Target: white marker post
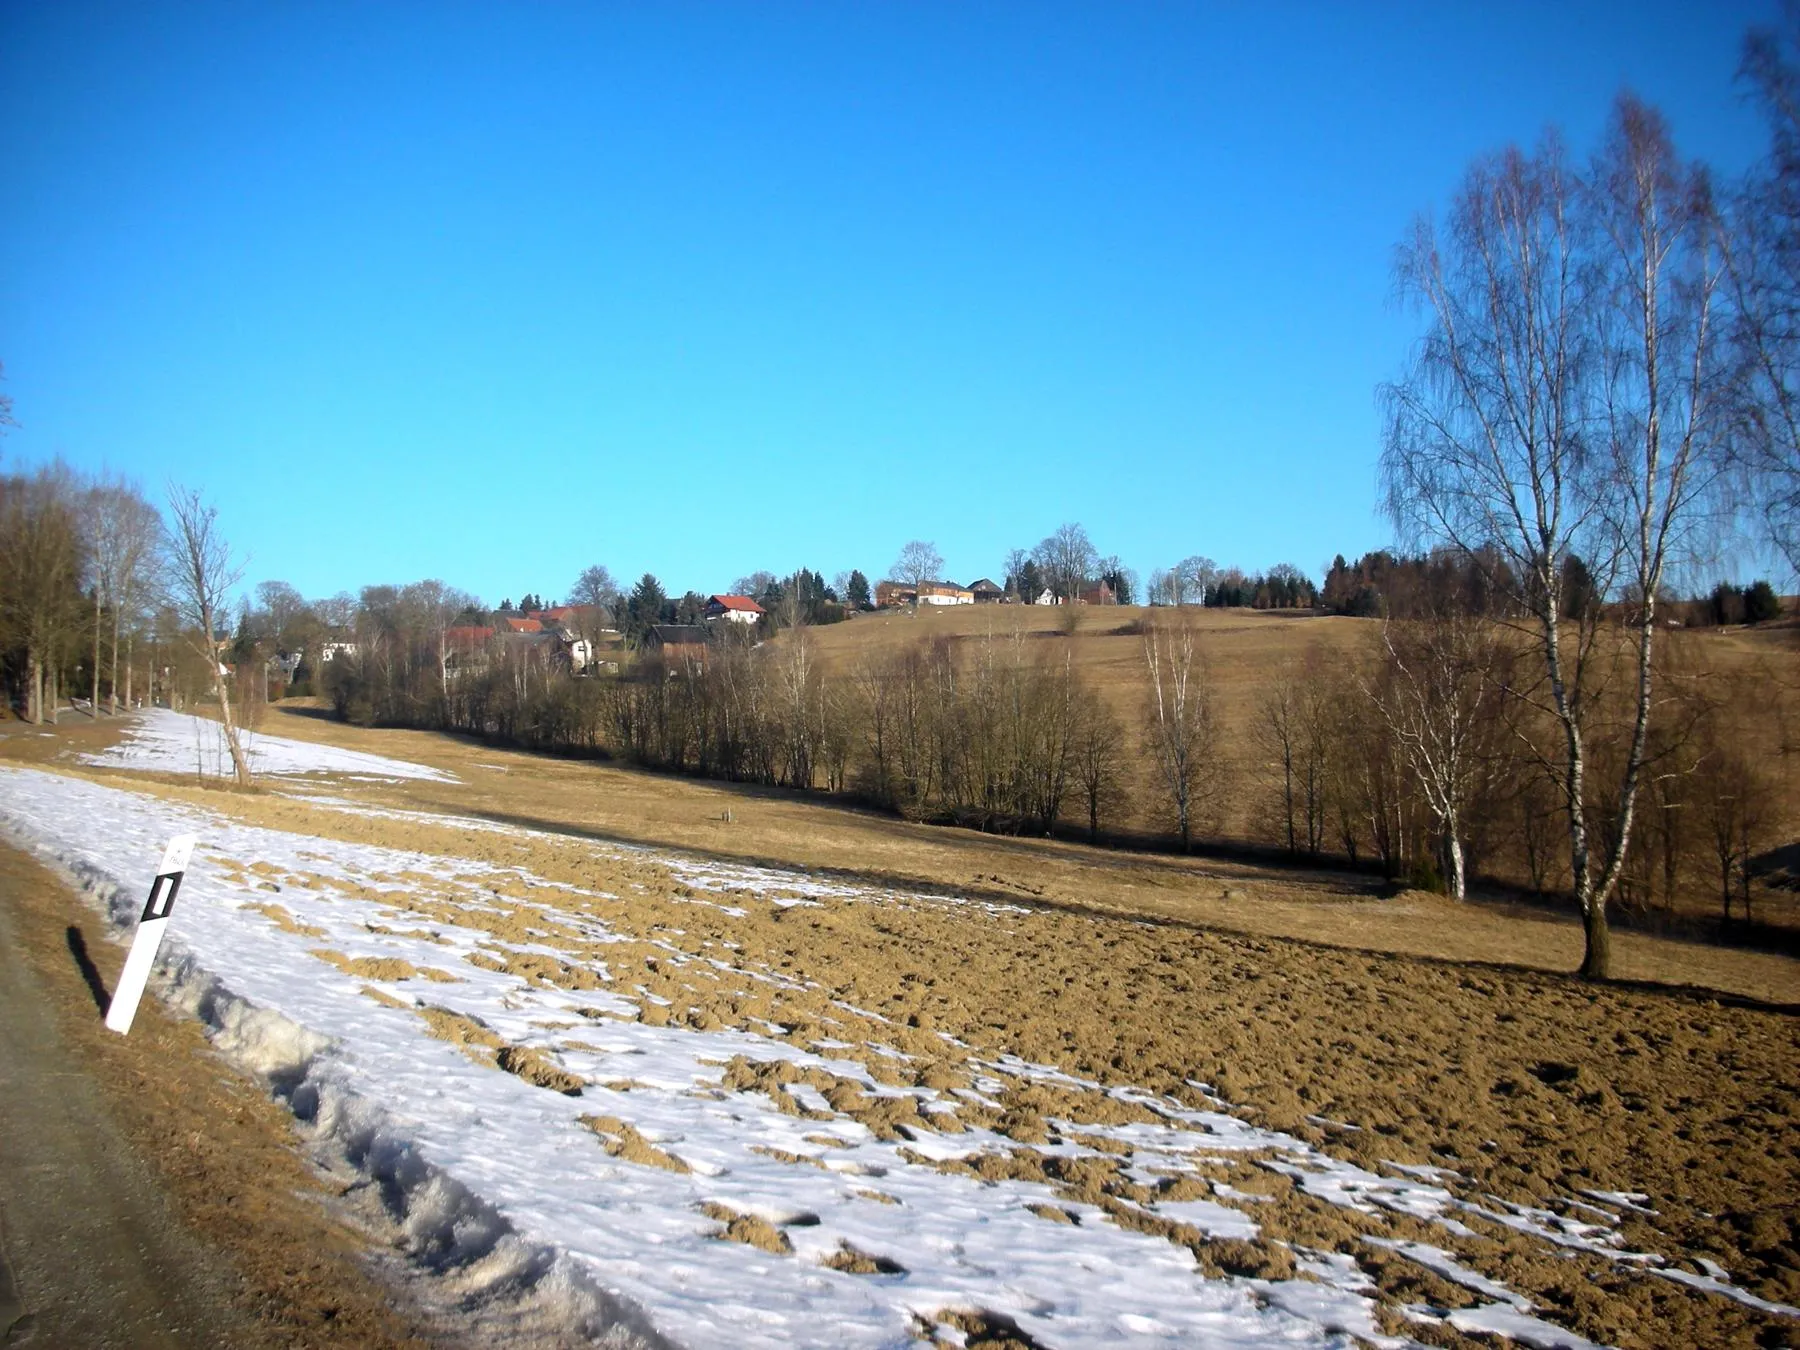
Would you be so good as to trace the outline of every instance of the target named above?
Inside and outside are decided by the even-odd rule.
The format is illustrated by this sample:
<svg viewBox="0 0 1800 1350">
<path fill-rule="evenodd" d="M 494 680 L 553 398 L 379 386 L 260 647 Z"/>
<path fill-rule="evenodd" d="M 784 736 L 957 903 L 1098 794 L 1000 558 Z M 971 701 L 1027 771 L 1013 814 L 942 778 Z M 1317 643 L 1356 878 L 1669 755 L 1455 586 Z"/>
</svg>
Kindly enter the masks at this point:
<svg viewBox="0 0 1800 1350">
<path fill-rule="evenodd" d="M 182 835 L 173 838 L 166 847 L 160 868 L 154 879 L 126 962 L 105 1018 L 106 1027 L 120 1034 L 127 1034 L 156 960 L 165 929 L 195 842 L 194 836 Z"/>
</svg>

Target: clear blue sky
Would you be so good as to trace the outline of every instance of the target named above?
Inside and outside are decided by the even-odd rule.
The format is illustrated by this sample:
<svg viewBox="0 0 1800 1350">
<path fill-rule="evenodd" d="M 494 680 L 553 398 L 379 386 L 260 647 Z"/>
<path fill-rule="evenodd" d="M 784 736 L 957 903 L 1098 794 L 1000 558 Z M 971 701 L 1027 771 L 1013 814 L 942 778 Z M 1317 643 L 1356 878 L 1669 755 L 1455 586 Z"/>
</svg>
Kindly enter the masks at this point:
<svg viewBox="0 0 1800 1350">
<path fill-rule="evenodd" d="M 436 575 L 494 602 L 532 590 L 557 599 L 588 563 L 707 592 L 757 568 L 884 571 L 908 538 L 935 540 L 954 580 L 1000 575 L 1003 555 L 1071 519 L 1143 573 L 1195 552 L 1254 569 L 1286 559 L 1308 570 L 1388 541 L 1375 507 L 1376 383 L 1397 373 L 1417 324 L 1390 304 L 1390 251 L 1416 212 L 1443 204 L 1472 156 L 1556 125 L 1586 154 L 1621 84 L 1663 107 L 1684 151 L 1735 173 L 1760 151 L 1763 131 L 1732 80 L 1744 29 L 1777 17 L 1770 3 L 1167 5 L 1134 4 L 98 5 L 0 2 L 0 353 L 20 427 L 0 444 L 1 467 L 65 459 L 205 489 L 256 579 L 285 578 L 310 596 Z"/>
</svg>

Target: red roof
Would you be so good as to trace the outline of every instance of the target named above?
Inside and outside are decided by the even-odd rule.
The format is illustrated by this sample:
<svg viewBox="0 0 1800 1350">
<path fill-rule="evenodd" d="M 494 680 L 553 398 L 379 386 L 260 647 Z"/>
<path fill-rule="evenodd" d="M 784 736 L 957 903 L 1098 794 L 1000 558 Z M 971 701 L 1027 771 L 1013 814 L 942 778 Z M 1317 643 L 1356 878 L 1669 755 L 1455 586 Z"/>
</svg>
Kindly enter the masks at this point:
<svg viewBox="0 0 1800 1350">
<path fill-rule="evenodd" d="M 714 595 L 709 598 L 711 602 L 726 610 L 758 614 L 764 613 L 763 608 L 754 600 L 749 597 L 736 595 Z"/>
<path fill-rule="evenodd" d="M 473 648 L 484 643 L 493 636 L 493 628 L 484 626 L 457 626 L 446 629 L 446 645 L 462 648 Z"/>
<path fill-rule="evenodd" d="M 518 633 L 535 633 L 543 631 L 541 623 L 535 619 L 519 619 L 507 617 L 502 620 L 510 631 Z"/>
</svg>

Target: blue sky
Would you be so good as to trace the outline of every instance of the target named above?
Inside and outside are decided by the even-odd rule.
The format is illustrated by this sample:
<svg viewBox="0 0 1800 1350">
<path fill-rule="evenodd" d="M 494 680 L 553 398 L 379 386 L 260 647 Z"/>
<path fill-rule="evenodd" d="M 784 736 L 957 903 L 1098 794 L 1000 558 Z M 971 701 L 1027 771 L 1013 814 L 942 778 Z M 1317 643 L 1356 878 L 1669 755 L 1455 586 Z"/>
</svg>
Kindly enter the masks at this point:
<svg viewBox="0 0 1800 1350">
<path fill-rule="evenodd" d="M 0 468 L 49 459 L 203 488 L 256 580 L 281 577 L 311 596 L 435 575 L 495 602 L 532 590 L 557 599 L 588 563 L 707 592 L 757 568 L 884 571 L 908 538 L 935 540 L 953 579 L 1000 575 L 1003 555 L 1072 519 L 1143 574 L 1194 552 L 1253 569 L 1288 560 L 1308 570 L 1389 541 L 1375 507 L 1376 383 L 1398 372 L 1418 323 L 1391 304 L 1390 252 L 1413 216 L 1444 202 L 1472 157 L 1557 124 L 1585 154 L 1623 84 L 1664 108 L 1683 151 L 1737 173 L 1760 151 L 1762 128 L 1732 81 L 1745 28 L 1777 17 L 1770 4 L 1236 4 L 36 5 L 0 0 L 0 353 L 20 427 L 0 443 Z"/>
</svg>

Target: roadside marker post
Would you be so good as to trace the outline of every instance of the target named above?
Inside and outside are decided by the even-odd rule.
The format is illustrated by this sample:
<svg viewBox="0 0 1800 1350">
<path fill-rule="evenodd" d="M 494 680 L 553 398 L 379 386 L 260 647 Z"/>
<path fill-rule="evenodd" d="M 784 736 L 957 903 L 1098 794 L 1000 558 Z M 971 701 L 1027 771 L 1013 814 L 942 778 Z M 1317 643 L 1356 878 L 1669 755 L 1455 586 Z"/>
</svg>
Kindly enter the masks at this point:
<svg viewBox="0 0 1800 1350">
<path fill-rule="evenodd" d="M 109 1029 L 122 1035 L 128 1033 L 157 956 L 195 841 L 193 835 L 179 835 L 169 841 L 152 885 L 124 967 L 106 1015 L 105 1024 Z"/>
</svg>

